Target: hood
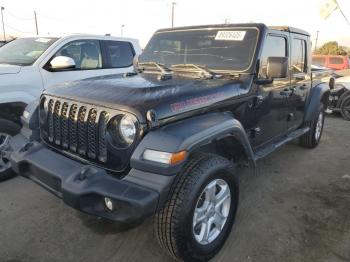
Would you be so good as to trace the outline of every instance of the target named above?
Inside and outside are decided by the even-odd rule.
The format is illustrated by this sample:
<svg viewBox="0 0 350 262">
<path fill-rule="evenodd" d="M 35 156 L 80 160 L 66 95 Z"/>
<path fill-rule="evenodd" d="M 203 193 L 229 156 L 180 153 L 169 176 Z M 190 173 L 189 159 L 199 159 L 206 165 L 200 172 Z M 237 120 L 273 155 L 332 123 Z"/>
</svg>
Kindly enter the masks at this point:
<svg viewBox="0 0 350 262">
<path fill-rule="evenodd" d="M 207 80 L 201 79 L 195 79 L 180 77 L 174 77 L 168 80 L 159 80 L 156 75 L 150 75 L 140 74 L 135 76 L 127 77 L 120 75 L 98 77 L 69 83 L 65 83 L 48 89 L 43 93 L 46 94 L 73 100 L 120 110 L 129 112 L 135 114 L 141 122 L 145 122 L 145 117 L 148 110 L 154 110 L 158 119 L 160 120 L 190 111 L 210 106 L 214 104 L 241 94 L 244 90 L 246 85 L 248 85 L 247 80 L 212 79 Z"/>
<path fill-rule="evenodd" d="M 20 72 L 21 70 L 21 66 L 13 65 L 4 64 L 0 64 L 0 75 L 11 74 L 16 74 Z"/>
</svg>

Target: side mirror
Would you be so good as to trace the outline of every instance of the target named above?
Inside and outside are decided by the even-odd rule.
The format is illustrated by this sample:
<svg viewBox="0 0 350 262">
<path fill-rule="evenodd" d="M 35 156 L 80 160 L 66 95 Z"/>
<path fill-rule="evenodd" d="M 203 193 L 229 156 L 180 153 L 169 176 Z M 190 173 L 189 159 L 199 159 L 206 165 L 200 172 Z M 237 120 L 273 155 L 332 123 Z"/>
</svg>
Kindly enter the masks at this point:
<svg viewBox="0 0 350 262">
<path fill-rule="evenodd" d="M 75 62 L 72 58 L 65 56 L 56 56 L 50 63 L 50 67 L 48 68 L 54 71 L 61 70 L 74 69 L 76 66 Z"/>
<path fill-rule="evenodd" d="M 266 73 L 268 78 L 270 79 L 279 78 L 285 78 L 287 77 L 288 69 L 288 57 L 268 57 L 267 62 L 267 69 Z"/>
</svg>

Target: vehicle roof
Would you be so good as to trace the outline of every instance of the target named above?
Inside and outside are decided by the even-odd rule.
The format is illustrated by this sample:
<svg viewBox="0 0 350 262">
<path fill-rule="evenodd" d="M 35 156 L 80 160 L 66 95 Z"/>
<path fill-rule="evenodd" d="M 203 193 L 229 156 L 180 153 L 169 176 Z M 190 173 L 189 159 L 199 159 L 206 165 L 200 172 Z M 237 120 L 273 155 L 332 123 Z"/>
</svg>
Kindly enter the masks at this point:
<svg viewBox="0 0 350 262">
<path fill-rule="evenodd" d="M 313 54 L 312 57 L 336 57 L 343 58 L 347 58 L 347 56 L 345 55 L 327 55 L 317 54 Z"/>
<path fill-rule="evenodd" d="M 310 36 L 310 32 L 309 34 L 307 31 L 300 29 L 288 26 L 269 26 L 268 28 L 272 30 L 275 30 L 287 32 L 300 34 L 308 36 Z"/>
<path fill-rule="evenodd" d="M 234 27 L 257 27 L 259 28 L 266 27 L 266 25 L 261 23 L 241 23 L 237 24 L 212 24 L 208 25 L 190 26 L 182 27 L 166 28 L 157 30 L 156 33 L 171 31 L 180 31 L 204 29 L 208 29 L 212 28 L 213 29 L 218 28 L 222 28 L 229 27 L 227 28 Z"/>
<path fill-rule="evenodd" d="M 77 33 L 75 34 L 60 34 L 54 35 L 56 34 L 50 35 L 35 35 L 19 37 L 17 38 L 57 38 L 61 39 L 80 38 L 78 37 L 85 38 L 99 39 L 108 40 L 116 40 L 123 41 L 138 42 L 138 39 L 122 37 L 118 37 L 105 35 L 85 34 Z"/>
<path fill-rule="evenodd" d="M 265 27 L 266 28 L 270 28 L 268 29 L 300 34 L 308 36 L 311 36 L 308 32 L 301 29 L 296 28 L 287 26 L 271 26 L 267 27 L 265 24 L 261 23 L 239 23 L 237 24 L 216 24 L 206 25 L 194 26 L 180 27 L 168 28 L 157 30 L 157 33 L 170 31 L 191 30 L 201 29 L 208 28 L 215 28 L 236 27 L 256 27 L 260 29 Z"/>
</svg>

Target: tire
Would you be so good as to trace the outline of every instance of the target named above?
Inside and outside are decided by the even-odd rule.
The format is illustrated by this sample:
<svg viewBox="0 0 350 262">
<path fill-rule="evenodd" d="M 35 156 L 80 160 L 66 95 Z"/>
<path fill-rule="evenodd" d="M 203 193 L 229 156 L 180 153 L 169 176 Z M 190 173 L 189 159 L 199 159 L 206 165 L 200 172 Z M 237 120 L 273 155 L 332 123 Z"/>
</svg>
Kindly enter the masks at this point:
<svg viewBox="0 0 350 262">
<path fill-rule="evenodd" d="M 167 200 L 164 206 L 156 215 L 155 228 L 157 238 L 160 245 L 172 257 L 177 260 L 192 261 L 207 261 L 218 253 L 229 235 L 234 221 L 238 205 L 239 189 L 238 179 L 236 178 L 232 164 L 226 159 L 222 157 L 210 154 L 200 154 L 190 159 L 190 160 L 174 181 Z M 214 215 L 219 218 L 217 211 L 205 200 L 210 194 L 203 193 L 204 189 L 209 192 L 214 192 L 213 199 L 219 196 L 223 196 L 229 192 L 231 198 L 222 198 L 226 199 L 220 207 L 221 220 L 222 224 L 220 231 L 214 222 L 211 234 L 212 239 L 206 241 L 204 237 L 201 244 L 199 231 L 206 228 L 203 223 L 199 223 L 194 226 L 194 222 L 196 218 L 195 213 L 202 211 L 214 220 Z M 216 189 L 211 191 L 208 188 Z"/>
<path fill-rule="evenodd" d="M 12 122 L 4 119 L 0 119 L 0 147 L 4 147 L 5 150 L 7 146 L 4 143 L 6 136 L 11 137 L 19 133 L 20 129 L 20 126 L 15 123 Z M 6 180 L 15 176 L 15 174 L 12 169 L 8 159 L 2 156 L 1 153 L 1 149 L 0 152 L 0 181 L 2 181 Z"/>
<path fill-rule="evenodd" d="M 307 123 L 308 124 L 305 125 L 310 127 L 310 129 L 307 133 L 300 137 L 300 142 L 301 146 L 308 148 L 315 148 L 319 143 L 321 139 L 323 131 L 325 115 L 324 111 L 325 111 L 324 105 L 322 104 L 321 104 L 317 113 L 312 121 Z"/>
<path fill-rule="evenodd" d="M 345 120 L 350 121 L 350 95 L 346 95 L 348 96 L 345 96 L 342 100 L 340 107 L 340 112 L 342 116 Z"/>
</svg>

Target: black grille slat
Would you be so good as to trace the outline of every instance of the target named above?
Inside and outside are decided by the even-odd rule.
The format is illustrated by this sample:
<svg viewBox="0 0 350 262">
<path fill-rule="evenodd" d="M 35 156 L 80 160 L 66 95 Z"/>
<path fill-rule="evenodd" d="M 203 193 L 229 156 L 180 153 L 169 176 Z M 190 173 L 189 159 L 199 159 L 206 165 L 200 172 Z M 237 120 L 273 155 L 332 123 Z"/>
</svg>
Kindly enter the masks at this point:
<svg viewBox="0 0 350 262">
<path fill-rule="evenodd" d="M 98 160 L 102 162 L 107 162 L 107 154 L 106 135 L 106 129 L 109 117 L 108 113 L 104 111 L 100 114 L 98 125 L 99 139 L 99 155 Z"/>
<path fill-rule="evenodd" d="M 77 127 L 77 114 L 78 106 L 75 104 L 73 104 L 70 109 L 69 114 L 68 124 L 69 136 L 69 149 L 74 152 L 76 152 L 78 146 Z"/>
<path fill-rule="evenodd" d="M 42 106 L 42 110 L 45 110 L 45 118 L 40 124 L 43 132 L 41 132 L 43 139 L 58 149 L 69 150 L 71 153 L 76 154 L 84 158 L 93 160 L 100 163 L 107 163 L 107 157 L 108 151 L 106 133 L 107 126 L 110 119 L 110 113 L 105 109 L 100 109 L 92 106 L 54 97 L 43 97 L 47 102 Z"/>
<path fill-rule="evenodd" d="M 61 115 L 61 132 L 62 146 L 64 149 L 68 149 L 69 145 L 69 137 L 68 118 L 68 112 L 69 107 L 68 103 L 64 102 L 62 106 Z"/>
<path fill-rule="evenodd" d="M 78 153 L 82 155 L 85 155 L 87 151 L 87 127 L 86 118 L 85 120 L 87 110 L 85 106 L 83 106 L 79 108 L 78 115 L 77 123 L 78 129 Z"/>
<path fill-rule="evenodd" d="M 48 104 L 48 115 L 47 113 L 48 121 L 48 138 L 50 142 L 53 142 L 54 140 L 54 122 L 53 118 L 54 102 L 51 98 Z"/>
<path fill-rule="evenodd" d="M 96 122 L 97 116 L 97 110 L 95 109 L 91 109 L 89 112 L 87 123 L 88 133 L 88 157 L 94 159 L 96 158 L 97 154 L 98 136 L 97 138 L 98 131 Z"/>
<path fill-rule="evenodd" d="M 56 101 L 55 103 L 53 116 L 54 128 L 54 140 L 57 145 L 60 145 L 61 143 L 61 124 L 60 113 L 61 103 L 60 101 Z"/>
</svg>

